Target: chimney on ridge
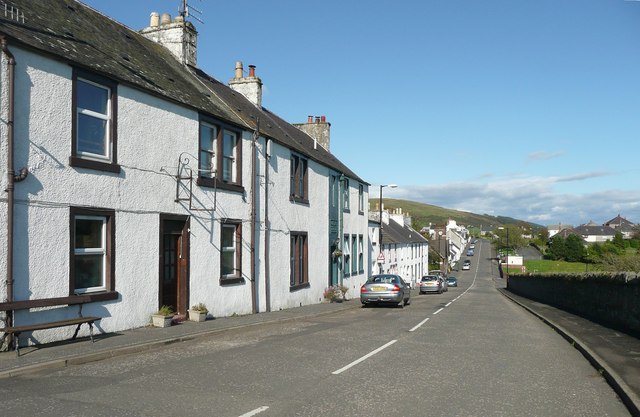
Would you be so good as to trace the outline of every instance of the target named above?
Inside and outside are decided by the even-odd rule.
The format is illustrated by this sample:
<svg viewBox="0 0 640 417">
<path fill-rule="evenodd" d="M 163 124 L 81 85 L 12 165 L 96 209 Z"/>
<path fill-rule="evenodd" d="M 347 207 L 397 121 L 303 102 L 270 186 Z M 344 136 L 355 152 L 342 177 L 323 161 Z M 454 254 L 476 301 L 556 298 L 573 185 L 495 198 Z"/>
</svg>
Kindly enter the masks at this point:
<svg viewBox="0 0 640 417">
<path fill-rule="evenodd" d="M 229 87 L 235 91 L 241 94 L 259 108 L 262 108 L 262 82 L 260 78 L 255 75 L 255 65 L 249 65 L 249 75 L 245 78 L 242 61 L 236 61 L 235 76 L 229 82 Z"/>
<path fill-rule="evenodd" d="M 326 116 L 313 116 L 309 115 L 306 123 L 294 123 L 293 125 L 311 137 L 326 150 L 330 153 L 330 130 L 331 124 L 326 121 Z"/>
<path fill-rule="evenodd" d="M 169 50 L 175 57 L 179 61 L 183 64 L 192 66 L 196 66 L 197 60 L 197 32 L 191 22 L 185 21 L 183 16 L 177 16 L 172 22 L 170 14 L 165 13 L 161 16 L 156 12 L 152 12 L 150 18 L 150 26 L 139 31 L 140 34 L 153 41 L 160 44 Z"/>
</svg>

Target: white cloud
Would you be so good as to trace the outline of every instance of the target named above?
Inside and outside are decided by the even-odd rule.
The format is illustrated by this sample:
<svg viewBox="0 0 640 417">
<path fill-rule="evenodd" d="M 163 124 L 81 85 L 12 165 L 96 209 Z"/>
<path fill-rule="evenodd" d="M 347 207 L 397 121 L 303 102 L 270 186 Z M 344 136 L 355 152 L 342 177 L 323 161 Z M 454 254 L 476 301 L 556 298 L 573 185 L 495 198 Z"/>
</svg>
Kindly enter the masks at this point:
<svg viewBox="0 0 640 417">
<path fill-rule="evenodd" d="M 556 158 L 560 157 L 566 153 L 564 151 L 552 152 L 548 152 L 540 151 L 538 152 L 533 152 L 528 155 L 527 159 L 535 161 L 540 160 L 547 160 Z"/>
<path fill-rule="evenodd" d="M 486 183 L 459 182 L 440 185 L 407 186 L 399 184 L 398 188 L 385 191 L 385 197 L 405 199 L 480 214 L 507 216 L 542 224 L 565 223 L 577 225 L 593 220 L 598 223 L 604 223 L 619 214 L 635 223 L 640 223 L 640 189 L 628 190 L 611 190 L 581 194 L 568 192 L 560 193 L 554 191 L 553 186 L 558 183 L 581 180 L 609 175 L 604 172 L 594 172 L 562 177 L 533 177 L 521 176 L 499 179 Z"/>
</svg>

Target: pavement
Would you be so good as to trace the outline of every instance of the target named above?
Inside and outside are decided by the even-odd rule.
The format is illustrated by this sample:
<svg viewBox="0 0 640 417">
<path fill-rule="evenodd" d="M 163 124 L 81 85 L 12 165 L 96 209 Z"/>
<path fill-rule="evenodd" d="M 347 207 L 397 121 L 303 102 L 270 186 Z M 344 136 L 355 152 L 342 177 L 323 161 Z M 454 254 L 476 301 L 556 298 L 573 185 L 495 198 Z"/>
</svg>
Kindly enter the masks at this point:
<svg viewBox="0 0 640 417">
<path fill-rule="evenodd" d="M 230 330 L 279 322 L 299 320 L 335 313 L 361 306 L 358 300 L 350 300 L 340 303 L 324 303 L 265 313 L 212 319 L 200 323 L 187 321 L 165 328 L 144 327 L 121 332 L 97 335 L 93 344 L 88 338 L 31 347 L 21 348 L 19 357 L 13 352 L 0 352 L 0 379 L 13 377 L 55 368 L 92 362 L 127 354 L 140 353 L 166 345 L 183 342 Z M 640 417 L 640 339 L 625 334 L 602 326 L 550 306 L 515 295 L 504 288 L 497 288 L 501 293 L 539 318 L 554 329 L 585 356 L 605 378 L 628 408 L 632 416 Z"/>
</svg>

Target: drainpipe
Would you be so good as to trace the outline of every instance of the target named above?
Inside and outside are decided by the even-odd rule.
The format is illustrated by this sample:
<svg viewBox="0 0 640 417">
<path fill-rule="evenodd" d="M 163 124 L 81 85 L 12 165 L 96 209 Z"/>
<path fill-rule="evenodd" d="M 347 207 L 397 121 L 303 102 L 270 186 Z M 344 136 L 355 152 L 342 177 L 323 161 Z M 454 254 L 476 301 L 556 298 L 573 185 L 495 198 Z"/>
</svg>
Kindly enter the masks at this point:
<svg viewBox="0 0 640 417">
<path fill-rule="evenodd" d="M 265 193 L 264 191 L 265 197 L 264 199 L 265 203 L 265 228 L 264 243 L 265 251 L 264 249 L 265 257 L 265 286 L 266 308 L 267 313 L 271 311 L 270 292 L 270 265 L 269 261 L 270 257 L 270 235 L 269 212 L 269 171 L 270 149 L 270 139 L 265 138 Z"/>
<path fill-rule="evenodd" d="M 14 166 L 14 106 L 15 84 L 15 56 L 9 51 L 6 38 L 2 37 L 0 41 L 0 46 L 3 52 L 8 57 L 8 104 L 7 127 L 7 235 L 7 275 L 6 279 L 7 295 L 7 302 L 12 302 L 14 289 L 13 268 L 13 262 L 14 220 L 14 184 L 23 180 L 27 177 L 28 171 L 26 167 L 22 168 L 19 175 L 15 175 Z M 7 326 L 12 325 L 13 319 L 12 311 L 7 311 Z"/>
<path fill-rule="evenodd" d="M 259 117 L 256 123 L 256 129 L 253 135 L 252 145 L 251 150 L 252 154 L 251 159 L 251 177 L 252 181 L 251 190 L 251 243 L 250 247 L 251 261 L 251 286 L 252 308 L 252 312 L 253 314 L 257 313 L 257 302 L 256 279 L 256 261 L 255 257 L 256 237 L 256 230 L 257 222 L 256 218 L 257 214 L 256 205 L 257 192 L 256 188 L 257 178 L 257 170 L 256 145 L 259 135 Z"/>
</svg>

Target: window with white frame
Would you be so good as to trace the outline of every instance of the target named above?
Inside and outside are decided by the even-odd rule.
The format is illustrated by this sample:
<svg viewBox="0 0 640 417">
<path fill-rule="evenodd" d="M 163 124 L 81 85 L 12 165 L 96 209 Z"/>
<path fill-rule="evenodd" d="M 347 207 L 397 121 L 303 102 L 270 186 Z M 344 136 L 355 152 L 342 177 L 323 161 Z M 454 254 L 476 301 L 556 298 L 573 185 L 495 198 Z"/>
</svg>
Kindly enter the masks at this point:
<svg viewBox="0 0 640 417">
<path fill-rule="evenodd" d="M 351 254 L 350 239 L 348 234 L 344 235 L 343 246 L 343 264 L 344 276 L 346 277 L 351 275 Z"/>
<path fill-rule="evenodd" d="M 364 214 L 364 186 L 363 184 L 359 184 L 358 191 L 358 208 L 359 214 Z"/>
<path fill-rule="evenodd" d="M 120 168 L 117 164 L 117 84 L 110 80 L 84 71 L 73 70 L 72 97 L 73 108 L 72 119 L 72 150 L 70 160 L 70 165 L 113 172 L 119 172 Z"/>
<path fill-rule="evenodd" d="M 240 248 L 241 236 L 241 223 L 229 220 L 225 220 L 221 225 L 220 263 L 220 277 L 221 281 L 241 278 L 241 252 Z"/>
<path fill-rule="evenodd" d="M 348 212 L 349 210 L 350 212 L 350 197 L 349 180 L 348 178 L 344 178 L 342 182 L 343 204 L 343 210 Z"/>
<path fill-rule="evenodd" d="M 215 175 L 216 166 L 215 161 L 216 149 L 217 127 L 202 121 L 200 125 L 200 147 L 199 170 L 199 176 L 206 178 L 213 178 Z"/>
<path fill-rule="evenodd" d="M 353 275 L 357 274 L 358 269 L 358 262 L 359 258 L 358 253 L 358 242 L 357 235 L 352 235 L 351 238 L 351 263 L 352 261 L 351 270 Z"/>
<path fill-rule="evenodd" d="M 308 253 L 307 232 L 291 232 L 290 234 L 290 287 L 293 289 L 303 286 L 308 286 Z"/>
<path fill-rule="evenodd" d="M 241 158 L 241 136 L 239 131 L 212 118 L 201 115 L 199 129 L 198 185 L 208 187 L 216 187 L 234 191 L 242 191 Z"/>
<path fill-rule="evenodd" d="M 236 149 L 237 137 L 236 133 L 225 129 L 223 134 L 222 155 L 222 181 L 233 183 L 236 182 Z"/>
<path fill-rule="evenodd" d="M 363 235 L 359 235 L 358 238 L 358 269 L 360 273 L 364 273 L 364 255 L 363 257 L 364 251 L 364 244 Z"/>
<path fill-rule="evenodd" d="M 290 176 L 290 192 L 291 200 L 301 202 L 308 202 L 308 160 L 300 155 L 293 154 L 291 155 Z"/>
<path fill-rule="evenodd" d="M 114 252 L 112 247 L 114 239 L 114 213 L 110 211 L 71 208 L 71 240 L 72 248 L 71 255 L 70 292 L 78 294 L 113 290 L 113 272 Z"/>
</svg>

